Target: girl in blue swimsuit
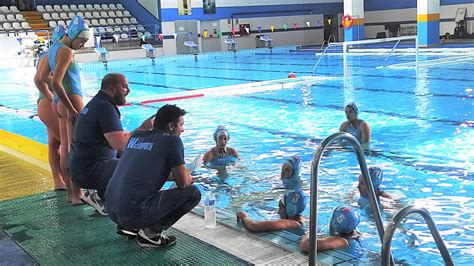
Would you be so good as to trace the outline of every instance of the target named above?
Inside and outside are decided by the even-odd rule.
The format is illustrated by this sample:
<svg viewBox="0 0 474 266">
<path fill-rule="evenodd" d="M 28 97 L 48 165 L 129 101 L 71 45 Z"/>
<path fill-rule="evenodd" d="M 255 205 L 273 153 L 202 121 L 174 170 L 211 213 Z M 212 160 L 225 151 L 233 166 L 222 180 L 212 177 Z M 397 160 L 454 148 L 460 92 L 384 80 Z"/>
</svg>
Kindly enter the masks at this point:
<svg viewBox="0 0 474 266">
<path fill-rule="evenodd" d="M 223 125 L 218 126 L 213 135 L 216 145 L 211 149 L 204 154 L 203 159 L 203 163 L 208 167 L 215 168 L 224 167 L 231 164 L 235 164 L 237 161 L 239 156 L 237 152 L 234 148 L 228 147 L 227 144 L 230 138 L 229 132 L 227 130 Z"/>
<path fill-rule="evenodd" d="M 51 72 L 49 66 L 47 52 L 42 52 L 39 56 L 37 67 L 37 71 L 34 78 L 35 83 L 39 91 L 39 97 L 37 101 L 37 109 L 39 118 L 47 126 L 48 142 L 48 158 L 53 178 L 55 190 L 61 190 L 66 189 L 66 185 L 64 181 L 60 166 L 60 138 L 58 117 L 55 112 L 52 104 L 54 92 L 50 86 L 50 74 Z M 55 27 L 52 33 L 51 43 L 54 44 L 63 38 L 66 30 L 64 26 L 60 25 Z M 41 73 L 45 74 L 47 76 L 43 79 L 48 82 L 42 82 Z"/>
<path fill-rule="evenodd" d="M 67 34 L 59 41 L 52 46 L 48 54 L 48 60 L 50 69 L 53 73 L 51 84 L 59 101 L 57 105 L 57 111 L 59 118 L 59 123 L 61 146 L 61 169 L 66 182 L 68 193 L 68 200 L 75 204 L 82 204 L 81 199 L 82 193 L 81 189 L 70 180 L 67 170 L 67 159 L 72 141 L 74 123 L 82 109 L 83 105 L 79 67 L 74 58 L 74 50 L 80 49 L 88 41 L 90 34 L 89 28 L 83 18 L 79 16 L 74 16 L 69 23 Z"/>
<path fill-rule="evenodd" d="M 347 120 L 340 125 L 340 132 L 346 132 L 352 135 L 361 143 L 363 148 L 367 147 L 370 141 L 371 137 L 371 130 L 369 126 L 365 121 L 358 118 L 359 110 L 357 105 L 354 101 L 345 105 L 345 112 Z"/>
</svg>

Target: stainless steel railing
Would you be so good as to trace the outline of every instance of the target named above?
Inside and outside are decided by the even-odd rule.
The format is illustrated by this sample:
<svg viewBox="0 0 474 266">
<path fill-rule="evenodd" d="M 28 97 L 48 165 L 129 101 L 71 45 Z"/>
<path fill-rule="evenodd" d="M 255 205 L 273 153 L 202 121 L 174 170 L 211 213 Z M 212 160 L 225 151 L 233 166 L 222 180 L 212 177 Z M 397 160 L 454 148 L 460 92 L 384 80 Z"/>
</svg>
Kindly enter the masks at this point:
<svg viewBox="0 0 474 266">
<path fill-rule="evenodd" d="M 317 193 L 318 187 L 318 170 L 320 161 L 323 154 L 327 147 L 336 140 L 346 140 L 354 147 L 362 174 L 367 185 L 368 191 L 369 202 L 373 211 L 373 213 L 380 239 L 382 242 L 384 235 L 384 231 L 383 224 L 378 203 L 376 199 L 375 193 L 371 179 L 368 172 L 367 166 L 361 145 L 357 139 L 348 133 L 343 133 L 339 132 L 332 135 L 323 140 L 323 141 L 316 151 L 312 164 L 311 179 L 310 213 L 310 231 L 309 238 L 310 244 L 309 265 L 316 265 L 317 243 L 316 239 L 317 233 L 317 207 L 318 197 Z M 389 261 L 391 256 L 389 254 Z"/>
<path fill-rule="evenodd" d="M 411 205 L 404 208 L 397 213 L 392 219 L 387 226 L 387 229 L 383 238 L 382 243 L 382 248 L 381 265 L 390 265 L 390 251 L 392 238 L 395 231 L 397 227 L 404 218 L 409 215 L 413 213 L 417 213 L 421 215 L 424 219 L 427 224 L 429 229 L 442 256 L 446 265 L 450 266 L 454 264 L 450 255 L 443 240 L 440 235 L 436 225 L 433 220 L 428 210 L 424 208 Z"/>
</svg>

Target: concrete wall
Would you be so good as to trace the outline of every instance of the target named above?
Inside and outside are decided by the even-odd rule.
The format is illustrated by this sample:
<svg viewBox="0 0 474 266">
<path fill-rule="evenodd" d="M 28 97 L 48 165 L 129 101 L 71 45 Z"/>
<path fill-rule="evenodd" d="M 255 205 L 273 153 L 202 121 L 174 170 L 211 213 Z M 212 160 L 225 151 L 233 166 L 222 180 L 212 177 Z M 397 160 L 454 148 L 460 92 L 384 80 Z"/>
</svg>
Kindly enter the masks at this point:
<svg viewBox="0 0 474 266">
<path fill-rule="evenodd" d="M 400 23 L 402 27 L 416 26 L 417 22 L 417 17 L 416 0 L 383 1 L 375 0 L 365 0 L 365 37 L 369 39 L 376 37 L 377 32 L 386 32 L 388 37 L 388 32 L 384 28 L 385 22 L 393 22 Z M 473 34 L 474 32 L 474 4 L 473 0 L 441 0 L 440 13 L 440 35 L 448 32 L 453 35 L 455 26 L 454 18 L 456 14 L 457 8 L 467 7 L 467 13 L 466 17 L 467 25 L 466 29 L 468 33 Z"/>
<path fill-rule="evenodd" d="M 164 37 L 163 47 L 165 55 L 174 55 L 177 50 L 175 38 L 175 21 L 184 20 L 193 20 L 198 21 L 199 44 L 202 43 L 203 28 L 200 27 L 200 21 L 218 21 L 219 28 L 222 33 L 222 37 L 219 41 L 221 45 L 221 50 L 226 50 L 227 46 L 223 43 L 223 39 L 232 32 L 232 25 L 237 32 L 240 24 L 250 24 L 250 34 L 242 37 L 238 34 L 236 38 L 239 49 L 257 48 L 257 36 L 264 34 L 273 39 L 273 45 L 278 46 L 292 44 L 321 44 L 324 38 L 323 25 L 323 14 L 342 14 L 342 0 L 302 0 L 298 1 L 286 0 L 262 0 L 258 1 L 242 0 L 216 0 L 216 14 L 204 14 L 202 0 L 192 0 L 192 15 L 178 16 L 177 0 L 162 0 L 161 6 L 162 32 Z M 270 29 L 274 24 L 274 32 Z M 305 22 L 310 22 L 309 28 Z M 285 31 L 284 24 L 288 27 Z"/>
</svg>

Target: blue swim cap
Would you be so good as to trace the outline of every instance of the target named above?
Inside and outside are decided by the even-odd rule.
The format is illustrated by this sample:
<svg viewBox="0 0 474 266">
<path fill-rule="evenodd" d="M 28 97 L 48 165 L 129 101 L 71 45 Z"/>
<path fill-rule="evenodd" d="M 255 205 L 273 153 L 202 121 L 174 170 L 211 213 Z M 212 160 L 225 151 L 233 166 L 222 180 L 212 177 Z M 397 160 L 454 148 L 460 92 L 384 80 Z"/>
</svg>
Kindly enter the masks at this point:
<svg viewBox="0 0 474 266">
<path fill-rule="evenodd" d="M 356 102 L 352 102 L 348 103 L 345 107 L 351 107 L 354 111 L 355 112 L 355 116 L 357 117 L 359 112 L 358 106 Z"/>
<path fill-rule="evenodd" d="M 299 190 L 291 191 L 289 192 L 284 195 L 283 200 L 282 202 L 286 209 L 286 212 L 289 217 L 293 217 L 301 214 L 304 210 L 306 206 L 306 197 L 304 193 L 301 189 L 297 189 Z"/>
<path fill-rule="evenodd" d="M 51 40 L 52 44 L 54 44 L 62 39 L 66 33 L 66 29 L 65 26 L 61 25 L 57 25 L 53 30 L 52 32 L 52 36 Z"/>
<path fill-rule="evenodd" d="M 227 135 L 229 140 L 230 138 L 230 137 L 229 133 L 225 127 L 226 126 L 220 125 L 216 128 L 216 129 L 213 135 L 214 140 L 217 142 L 217 139 L 220 134 L 220 132 L 225 132 Z"/>
<path fill-rule="evenodd" d="M 68 25 L 68 29 L 67 33 L 69 37 L 73 40 L 79 37 L 85 38 L 89 38 L 89 28 L 87 24 L 81 16 L 75 15 L 71 20 Z"/>
<path fill-rule="evenodd" d="M 371 166 L 368 170 L 370 176 L 374 189 L 378 189 L 382 183 L 383 179 L 383 173 L 381 169 L 377 166 Z M 361 176 L 363 175 L 359 175 L 359 179 Z"/>
<path fill-rule="evenodd" d="M 284 162 L 286 163 L 293 169 L 292 176 L 290 177 L 286 177 L 282 178 L 282 182 L 285 188 L 291 189 L 293 190 L 301 188 L 301 183 L 300 174 L 301 166 L 302 162 L 300 157 L 298 156 L 294 156 Z"/>
<path fill-rule="evenodd" d="M 345 206 L 338 206 L 333 212 L 330 222 L 330 235 L 340 235 L 350 233 L 355 230 L 359 223 L 360 222 L 359 215 L 354 212 L 351 207 Z"/>
</svg>

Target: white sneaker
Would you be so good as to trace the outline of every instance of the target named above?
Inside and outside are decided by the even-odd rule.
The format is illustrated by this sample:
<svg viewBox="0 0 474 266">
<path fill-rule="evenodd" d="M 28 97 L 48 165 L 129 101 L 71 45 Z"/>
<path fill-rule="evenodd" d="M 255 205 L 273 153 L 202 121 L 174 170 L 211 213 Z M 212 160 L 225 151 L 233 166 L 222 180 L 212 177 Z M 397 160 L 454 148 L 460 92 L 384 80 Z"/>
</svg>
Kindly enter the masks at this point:
<svg viewBox="0 0 474 266">
<path fill-rule="evenodd" d="M 105 207 L 103 202 L 94 190 L 91 194 L 91 190 L 86 190 L 86 191 L 81 199 L 81 201 L 91 206 L 92 207 L 103 216 L 108 216 L 107 211 L 106 213 Z"/>
</svg>

